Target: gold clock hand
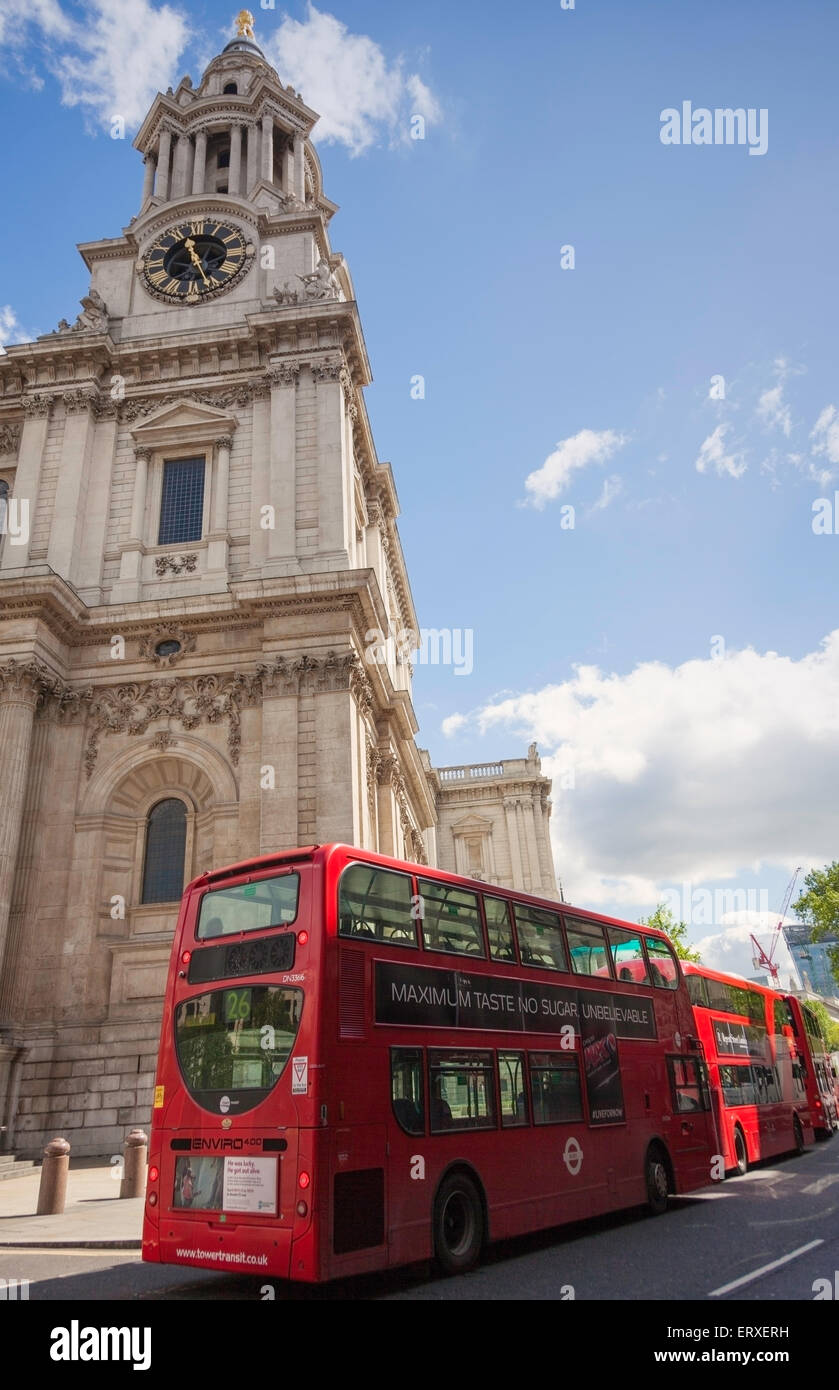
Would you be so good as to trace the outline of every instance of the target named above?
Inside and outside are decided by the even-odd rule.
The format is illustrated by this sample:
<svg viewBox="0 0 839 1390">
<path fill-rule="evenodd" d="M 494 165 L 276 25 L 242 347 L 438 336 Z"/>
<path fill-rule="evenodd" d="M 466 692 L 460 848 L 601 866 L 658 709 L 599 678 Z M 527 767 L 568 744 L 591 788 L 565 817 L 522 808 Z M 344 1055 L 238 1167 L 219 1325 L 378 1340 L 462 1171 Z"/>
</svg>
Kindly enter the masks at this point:
<svg viewBox="0 0 839 1390">
<path fill-rule="evenodd" d="M 187 238 L 184 243 L 189 254 L 192 262 L 199 269 L 205 285 L 210 285 L 200 259 L 196 252 L 194 242 L 192 238 Z"/>
</svg>

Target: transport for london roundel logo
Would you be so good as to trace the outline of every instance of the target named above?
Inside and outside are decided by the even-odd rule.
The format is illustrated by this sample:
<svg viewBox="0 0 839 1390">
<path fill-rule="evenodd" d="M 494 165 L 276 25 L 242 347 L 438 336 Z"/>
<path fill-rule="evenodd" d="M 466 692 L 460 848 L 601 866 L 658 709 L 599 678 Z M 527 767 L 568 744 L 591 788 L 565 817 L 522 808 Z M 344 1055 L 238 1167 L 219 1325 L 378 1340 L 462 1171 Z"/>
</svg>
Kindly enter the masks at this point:
<svg viewBox="0 0 839 1390">
<path fill-rule="evenodd" d="M 576 1177 L 579 1173 L 581 1169 L 583 1160 L 583 1152 L 578 1140 L 571 1135 L 566 1142 L 563 1154 L 563 1160 L 568 1171 L 572 1177 Z"/>
</svg>

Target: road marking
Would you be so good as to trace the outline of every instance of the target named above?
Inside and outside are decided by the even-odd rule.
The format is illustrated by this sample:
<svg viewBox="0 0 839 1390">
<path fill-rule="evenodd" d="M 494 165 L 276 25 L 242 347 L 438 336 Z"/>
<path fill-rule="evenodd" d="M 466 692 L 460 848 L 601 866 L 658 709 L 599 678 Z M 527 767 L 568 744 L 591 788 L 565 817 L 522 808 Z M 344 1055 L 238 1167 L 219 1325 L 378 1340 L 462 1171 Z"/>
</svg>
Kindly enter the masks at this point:
<svg viewBox="0 0 839 1390">
<path fill-rule="evenodd" d="M 803 1194 L 814 1195 L 818 1195 L 834 1183 L 839 1182 L 839 1173 L 833 1173 L 819 1179 L 800 1190 Z"/>
<path fill-rule="evenodd" d="M 720 1296 L 735 1289 L 743 1286 L 784 1265 L 824 1243 L 822 1238 L 812 1241 L 788 1254 L 759 1268 L 751 1273 L 710 1292 L 709 1297 Z"/>
</svg>

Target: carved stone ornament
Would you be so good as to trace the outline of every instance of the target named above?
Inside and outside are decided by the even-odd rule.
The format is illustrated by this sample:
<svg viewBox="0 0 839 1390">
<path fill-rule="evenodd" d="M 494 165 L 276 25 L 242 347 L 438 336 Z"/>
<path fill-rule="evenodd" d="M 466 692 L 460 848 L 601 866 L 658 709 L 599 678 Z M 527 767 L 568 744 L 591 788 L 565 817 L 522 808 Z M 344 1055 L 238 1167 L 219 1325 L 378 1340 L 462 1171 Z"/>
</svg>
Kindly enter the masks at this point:
<svg viewBox="0 0 839 1390">
<path fill-rule="evenodd" d="M 148 661 L 162 668 L 170 667 L 194 652 L 196 645 L 196 635 L 169 624 L 161 623 L 140 639 L 138 653 L 141 660 Z M 178 642 L 179 650 L 166 655 L 159 654 L 155 649 L 160 645 L 167 642 Z"/>
<path fill-rule="evenodd" d="M 340 289 L 329 264 L 325 259 L 321 258 L 314 272 L 297 277 L 304 285 L 303 294 L 305 302 L 328 301 L 337 301 L 340 297 Z"/>
<path fill-rule="evenodd" d="M 25 416 L 29 418 L 45 417 L 50 413 L 53 397 L 42 393 L 37 393 L 30 396 L 23 397 L 22 404 Z"/>
<path fill-rule="evenodd" d="M 337 381 L 341 380 L 341 374 L 345 369 L 341 361 L 337 361 L 316 362 L 312 364 L 312 374 L 316 383 L 321 383 Z"/>
<path fill-rule="evenodd" d="M 54 335 L 63 335 L 82 332 L 106 332 L 108 328 L 109 317 L 107 307 L 100 294 L 95 289 L 91 289 L 90 294 L 81 300 L 82 311 L 77 317 L 73 325 L 69 324 L 66 319 L 60 320 L 57 329 L 52 331 Z"/>
<path fill-rule="evenodd" d="M 299 376 L 300 364 L 289 362 L 271 368 L 267 375 L 271 386 L 296 386 Z"/>
<path fill-rule="evenodd" d="M 170 572 L 176 575 L 184 573 L 193 573 L 197 570 L 198 554 L 184 554 L 182 555 L 174 555 L 156 556 L 155 561 L 155 572 L 157 577 L 162 577 Z"/>
<path fill-rule="evenodd" d="M 291 305 L 295 305 L 300 302 L 301 292 L 291 287 L 286 280 L 282 288 L 275 286 L 271 293 L 279 305 L 284 306 Z"/>
<path fill-rule="evenodd" d="M 265 396 L 269 385 L 265 378 L 255 378 L 248 382 L 242 382 L 233 387 L 225 388 L 210 392 L 195 391 L 187 387 L 162 395 L 146 395 L 124 400 L 119 407 L 119 420 L 132 424 L 141 417 L 172 403 L 198 403 L 222 409 L 232 406 L 247 407 L 252 400 Z"/>
<path fill-rule="evenodd" d="M 256 670 L 264 696 L 314 694 L 349 689 L 358 667 L 358 658 L 355 653 L 337 654 L 330 650 L 324 658 L 315 658 L 305 654 L 295 660 L 280 656 L 271 665 L 259 664 Z"/>
<path fill-rule="evenodd" d="M 13 454 L 17 452 L 20 436 L 20 427 L 15 424 L 8 424 L 0 426 L 0 455 L 5 454 Z"/>
<path fill-rule="evenodd" d="M 22 661 L 13 659 L 0 663 L 0 701 L 8 699 L 29 704 L 41 714 L 48 706 L 55 710 L 62 722 L 68 722 L 83 713 L 83 706 L 92 699 L 92 688 L 74 689 L 52 673 L 36 657 Z"/>
<path fill-rule="evenodd" d="M 228 750 L 233 765 L 238 765 L 241 746 L 240 710 L 243 706 L 254 703 L 259 696 L 259 681 L 255 676 L 236 673 L 227 676 L 205 675 L 192 678 L 172 678 L 114 686 L 95 691 L 90 710 L 92 724 L 85 751 L 85 771 L 89 779 L 97 760 L 99 742 L 104 733 L 119 733 L 134 736 L 146 733 L 152 723 L 160 719 L 177 722 L 185 730 L 191 730 L 205 722 L 216 724 L 226 720 L 228 724 Z"/>
</svg>

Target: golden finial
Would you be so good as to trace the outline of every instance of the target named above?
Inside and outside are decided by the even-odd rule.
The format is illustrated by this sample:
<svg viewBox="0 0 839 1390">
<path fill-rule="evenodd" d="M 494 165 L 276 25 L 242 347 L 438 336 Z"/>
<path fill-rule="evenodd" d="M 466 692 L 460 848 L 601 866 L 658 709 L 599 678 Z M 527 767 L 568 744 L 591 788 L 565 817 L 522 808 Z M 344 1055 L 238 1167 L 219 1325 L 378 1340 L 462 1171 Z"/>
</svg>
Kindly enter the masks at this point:
<svg viewBox="0 0 839 1390">
<path fill-rule="evenodd" d="M 245 38 L 250 40 L 254 40 L 254 15 L 249 11 L 244 9 L 239 12 L 236 18 L 235 22 L 237 26 L 237 36 Z"/>
</svg>

